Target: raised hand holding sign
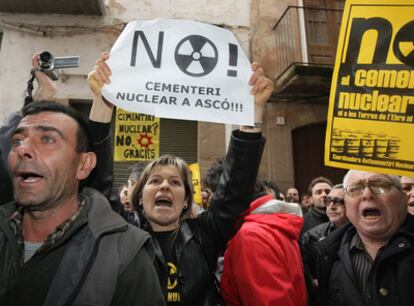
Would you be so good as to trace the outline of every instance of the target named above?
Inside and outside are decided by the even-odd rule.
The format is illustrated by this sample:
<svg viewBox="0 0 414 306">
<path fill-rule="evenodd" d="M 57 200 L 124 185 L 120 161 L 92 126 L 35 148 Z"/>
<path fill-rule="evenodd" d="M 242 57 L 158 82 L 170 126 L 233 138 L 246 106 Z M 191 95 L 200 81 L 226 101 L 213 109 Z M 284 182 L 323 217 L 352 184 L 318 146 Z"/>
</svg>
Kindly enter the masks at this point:
<svg viewBox="0 0 414 306">
<path fill-rule="evenodd" d="M 153 21 L 135 21 L 128 24 L 112 48 L 108 64 L 112 72 L 111 82 L 103 87 L 102 94 L 108 101 L 126 110 L 154 115 L 158 117 L 250 125 L 254 123 L 254 114 L 253 97 L 250 93 L 249 79 L 252 73 L 250 63 L 233 34 L 229 31 L 215 26 L 184 20 L 155 20 Z"/>
</svg>

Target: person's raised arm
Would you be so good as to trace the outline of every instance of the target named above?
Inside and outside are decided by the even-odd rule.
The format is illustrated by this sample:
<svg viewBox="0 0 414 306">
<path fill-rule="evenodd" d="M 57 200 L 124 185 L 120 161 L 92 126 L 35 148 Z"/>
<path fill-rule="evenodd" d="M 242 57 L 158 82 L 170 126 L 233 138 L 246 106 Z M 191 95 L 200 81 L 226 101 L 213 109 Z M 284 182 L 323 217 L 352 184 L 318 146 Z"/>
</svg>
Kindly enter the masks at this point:
<svg viewBox="0 0 414 306">
<path fill-rule="evenodd" d="M 88 84 L 93 94 L 93 102 L 89 117 L 89 121 L 92 137 L 92 148 L 97 156 L 97 164 L 93 172 L 88 181 L 87 185 L 100 191 L 110 202 L 112 207 L 116 210 L 117 198 L 115 192 L 113 192 L 113 157 L 110 138 L 110 127 L 113 111 L 113 105 L 102 98 L 101 91 L 103 86 L 110 83 L 111 70 L 105 61 L 109 58 L 108 52 L 103 52 L 98 59 L 95 66 L 88 75 Z"/>
<path fill-rule="evenodd" d="M 88 83 L 90 88 L 94 95 L 93 102 L 89 119 L 95 122 L 108 123 L 111 121 L 113 110 L 113 105 L 102 98 L 101 91 L 103 86 L 110 83 L 111 70 L 106 62 L 110 55 L 106 52 L 102 52 L 93 69 L 88 75 Z"/>
<path fill-rule="evenodd" d="M 265 76 L 263 68 L 257 63 L 255 61 L 252 65 L 252 69 L 253 73 L 249 81 L 249 85 L 252 86 L 251 93 L 254 97 L 254 126 L 240 126 L 240 130 L 244 132 L 251 133 L 257 133 L 261 132 L 262 127 L 263 123 L 263 117 L 265 109 L 265 106 L 273 91 L 273 84 L 271 80 Z"/>
<path fill-rule="evenodd" d="M 205 238 L 202 238 L 205 244 L 206 256 L 210 262 L 210 266 L 214 267 L 218 254 L 224 250 L 226 242 L 234 236 L 238 229 L 239 221 L 241 221 L 242 214 L 249 206 L 251 198 L 253 194 L 265 141 L 261 133 L 261 126 L 265 109 L 265 104 L 272 94 L 273 86 L 272 81 L 265 76 L 262 68 L 257 63 L 253 63 L 252 68 L 253 72 L 248 84 L 253 86 L 251 92 L 254 97 L 255 118 L 256 126 L 241 126 L 239 130 L 233 131 L 231 139 L 217 188 L 213 195 L 209 208 L 205 213 L 201 213 L 198 218 L 200 225 L 204 227 Z"/>
</svg>

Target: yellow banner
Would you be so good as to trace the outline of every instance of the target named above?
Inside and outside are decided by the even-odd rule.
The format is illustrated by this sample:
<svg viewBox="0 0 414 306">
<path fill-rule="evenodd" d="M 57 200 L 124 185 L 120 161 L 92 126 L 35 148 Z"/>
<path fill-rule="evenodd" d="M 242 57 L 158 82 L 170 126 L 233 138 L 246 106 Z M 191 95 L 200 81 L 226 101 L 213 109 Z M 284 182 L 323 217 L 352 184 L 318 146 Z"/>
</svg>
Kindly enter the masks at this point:
<svg viewBox="0 0 414 306">
<path fill-rule="evenodd" d="M 201 179 L 199 165 L 198 163 L 192 163 L 194 164 L 189 164 L 190 171 L 192 172 L 192 180 L 194 192 L 193 199 L 194 202 L 199 205 L 202 206 L 201 187 Z"/>
<path fill-rule="evenodd" d="M 331 166 L 392 174 L 413 176 L 414 172 L 414 146 L 413 142 L 414 126 L 414 2 L 410 0 L 374 0 L 349 0 L 345 4 L 331 88 L 325 150 L 325 164 Z"/>
<path fill-rule="evenodd" d="M 136 113 L 131 113 L 118 108 L 117 107 L 116 114 L 114 149 L 114 161 L 129 161 L 152 160 L 159 157 L 159 146 L 160 124 L 160 119 L 154 116 Z"/>
</svg>

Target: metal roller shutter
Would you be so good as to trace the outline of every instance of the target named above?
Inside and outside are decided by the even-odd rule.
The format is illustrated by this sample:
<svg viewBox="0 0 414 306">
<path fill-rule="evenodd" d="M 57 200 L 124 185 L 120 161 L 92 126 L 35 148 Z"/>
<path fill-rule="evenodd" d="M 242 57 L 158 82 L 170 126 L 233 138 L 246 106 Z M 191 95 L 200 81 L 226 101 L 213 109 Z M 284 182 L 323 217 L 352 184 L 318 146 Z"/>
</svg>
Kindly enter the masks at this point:
<svg viewBox="0 0 414 306">
<path fill-rule="evenodd" d="M 170 154 L 178 156 L 184 159 L 188 163 L 193 163 L 197 162 L 198 150 L 197 146 L 198 124 L 196 121 L 165 119 L 160 119 L 160 155 L 166 154 Z M 126 183 L 130 172 L 129 167 L 135 162 L 114 162 L 114 187 L 118 187 L 124 183 Z"/>
</svg>

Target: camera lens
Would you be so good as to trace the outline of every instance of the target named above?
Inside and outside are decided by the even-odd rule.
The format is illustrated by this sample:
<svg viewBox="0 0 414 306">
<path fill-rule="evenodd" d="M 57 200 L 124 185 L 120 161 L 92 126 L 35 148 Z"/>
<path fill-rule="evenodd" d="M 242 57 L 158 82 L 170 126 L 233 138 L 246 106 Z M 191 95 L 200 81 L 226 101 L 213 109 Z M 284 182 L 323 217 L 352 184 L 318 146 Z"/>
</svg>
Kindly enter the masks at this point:
<svg viewBox="0 0 414 306">
<path fill-rule="evenodd" d="M 52 69 L 53 67 L 53 56 L 50 52 L 46 51 L 44 51 L 40 53 L 39 58 L 40 59 L 39 62 L 40 67 L 45 70 Z"/>
<path fill-rule="evenodd" d="M 51 53 L 47 51 L 42 51 L 44 52 L 40 53 L 40 60 L 44 62 L 49 62 L 52 57 L 52 54 Z"/>
</svg>

